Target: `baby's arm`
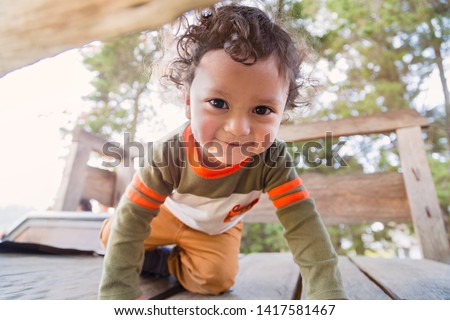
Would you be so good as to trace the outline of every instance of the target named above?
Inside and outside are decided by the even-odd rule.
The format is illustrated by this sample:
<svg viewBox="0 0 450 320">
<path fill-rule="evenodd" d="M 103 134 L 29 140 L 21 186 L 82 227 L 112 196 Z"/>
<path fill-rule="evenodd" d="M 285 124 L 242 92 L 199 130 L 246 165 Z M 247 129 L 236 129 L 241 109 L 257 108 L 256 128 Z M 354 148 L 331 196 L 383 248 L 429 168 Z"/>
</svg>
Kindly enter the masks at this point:
<svg viewBox="0 0 450 320">
<path fill-rule="evenodd" d="M 293 161 L 283 144 L 278 144 L 272 151 L 271 157 L 265 160 L 271 165 L 266 167 L 266 189 L 277 210 L 277 215 L 285 230 L 285 237 L 296 262 L 300 266 L 303 283 L 308 299 L 333 299 L 346 298 L 339 270 L 337 266 L 338 259 L 327 232 L 311 198 L 301 179 L 297 175 Z"/>
<path fill-rule="evenodd" d="M 150 233 L 149 223 L 156 214 L 156 212 L 151 212 L 133 203 L 124 195 L 118 207 L 108 243 L 104 261 L 104 267 L 99 294 L 99 299 L 135 299 L 141 296 L 139 285 L 139 275 L 143 260 L 144 249 L 143 244 L 144 240 Z"/>
<path fill-rule="evenodd" d="M 116 214 L 111 231 L 104 260 L 104 267 L 99 294 L 99 299 L 135 299 L 141 296 L 139 285 L 139 275 L 142 267 L 144 256 L 144 241 L 150 234 L 150 221 L 158 214 L 160 206 L 164 203 L 166 196 L 172 192 L 173 188 L 167 168 L 161 168 L 152 164 L 140 170 L 135 176 L 122 197 L 115 214 Z"/>
<path fill-rule="evenodd" d="M 327 232 L 318 213 L 315 209 L 314 201 L 311 199 L 306 199 L 285 209 L 278 210 L 277 214 L 281 223 L 285 229 L 285 236 L 292 253 L 296 262 L 300 267 L 304 287 L 306 290 L 306 298 L 311 299 L 345 299 L 346 295 L 343 288 L 341 276 L 337 265 L 338 259 Z"/>
</svg>

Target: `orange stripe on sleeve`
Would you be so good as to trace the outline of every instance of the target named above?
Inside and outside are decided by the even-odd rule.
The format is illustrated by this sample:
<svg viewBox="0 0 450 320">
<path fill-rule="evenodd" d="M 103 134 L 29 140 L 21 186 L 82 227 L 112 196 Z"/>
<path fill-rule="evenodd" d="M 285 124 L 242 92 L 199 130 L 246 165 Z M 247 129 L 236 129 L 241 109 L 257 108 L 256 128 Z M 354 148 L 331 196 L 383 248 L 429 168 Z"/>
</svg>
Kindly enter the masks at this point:
<svg viewBox="0 0 450 320">
<path fill-rule="evenodd" d="M 147 209 L 155 210 L 159 209 L 161 205 L 152 202 L 144 198 L 134 191 L 132 187 L 130 186 L 126 189 L 126 194 L 130 201 L 131 201 Z"/>
<path fill-rule="evenodd" d="M 163 203 L 166 198 L 166 196 L 161 195 L 157 193 L 145 185 L 139 178 L 138 174 L 135 174 L 133 178 L 133 184 L 138 191 L 139 191 L 150 198 Z"/>
<path fill-rule="evenodd" d="M 302 181 L 300 178 L 300 177 L 295 178 L 295 179 L 285 183 L 268 191 L 268 194 L 270 198 L 274 198 L 295 188 L 302 185 Z"/>
<path fill-rule="evenodd" d="M 285 196 L 273 201 L 274 205 L 277 209 L 293 203 L 297 201 L 302 200 L 309 198 L 309 193 L 305 188 L 305 190 L 291 194 Z"/>
</svg>

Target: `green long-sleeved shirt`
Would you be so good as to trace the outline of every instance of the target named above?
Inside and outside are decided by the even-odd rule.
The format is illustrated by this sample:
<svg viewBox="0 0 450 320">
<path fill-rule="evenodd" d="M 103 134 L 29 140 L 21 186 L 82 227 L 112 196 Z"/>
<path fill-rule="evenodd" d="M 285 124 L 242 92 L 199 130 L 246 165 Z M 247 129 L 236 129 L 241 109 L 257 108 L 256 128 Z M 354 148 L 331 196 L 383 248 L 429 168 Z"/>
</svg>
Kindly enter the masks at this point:
<svg viewBox="0 0 450 320">
<path fill-rule="evenodd" d="M 158 214 L 160 206 L 164 203 L 170 211 L 188 226 L 209 234 L 219 234 L 233 227 L 247 214 L 252 214 L 252 207 L 256 205 L 262 192 L 267 192 L 276 209 L 276 213 L 285 230 L 285 236 L 296 262 L 300 267 L 306 294 L 309 299 L 333 299 L 346 298 L 337 264 L 337 257 L 322 221 L 308 192 L 297 174 L 285 145 L 282 141 L 275 141 L 272 146 L 262 153 L 249 158 L 239 164 L 222 169 L 213 169 L 203 166 L 199 161 L 198 149 L 189 124 L 183 126 L 175 133 L 153 145 L 149 150 L 146 164 L 136 174 L 119 204 L 104 259 L 104 270 L 100 287 L 99 299 L 135 299 L 141 294 L 139 287 L 139 274 L 143 261 L 143 241 L 151 232 L 149 225 L 153 217 Z"/>
</svg>

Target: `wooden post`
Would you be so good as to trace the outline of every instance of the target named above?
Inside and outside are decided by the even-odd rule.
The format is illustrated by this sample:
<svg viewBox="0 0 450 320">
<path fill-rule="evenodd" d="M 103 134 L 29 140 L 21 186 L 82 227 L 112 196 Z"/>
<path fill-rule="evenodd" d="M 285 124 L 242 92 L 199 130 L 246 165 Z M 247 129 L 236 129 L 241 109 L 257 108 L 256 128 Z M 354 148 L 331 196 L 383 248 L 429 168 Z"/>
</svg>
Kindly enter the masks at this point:
<svg viewBox="0 0 450 320">
<path fill-rule="evenodd" d="M 411 127 L 409 128 L 402 128 L 397 130 L 398 145 L 403 171 L 403 175 L 415 231 L 419 241 L 424 258 L 439 261 L 446 263 L 450 263 L 450 254 L 449 243 L 446 232 L 442 213 L 439 205 L 433 180 L 426 156 L 425 148 L 421 134 L 422 132 L 420 127 Z"/>
<path fill-rule="evenodd" d="M 87 162 L 89 158 L 91 148 L 82 141 L 73 141 L 66 164 L 62 180 L 61 186 L 59 189 L 55 204 L 54 210 L 59 211 L 75 211 L 78 204 L 82 196 L 83 189 L 87 173 Z"/>
</svg>

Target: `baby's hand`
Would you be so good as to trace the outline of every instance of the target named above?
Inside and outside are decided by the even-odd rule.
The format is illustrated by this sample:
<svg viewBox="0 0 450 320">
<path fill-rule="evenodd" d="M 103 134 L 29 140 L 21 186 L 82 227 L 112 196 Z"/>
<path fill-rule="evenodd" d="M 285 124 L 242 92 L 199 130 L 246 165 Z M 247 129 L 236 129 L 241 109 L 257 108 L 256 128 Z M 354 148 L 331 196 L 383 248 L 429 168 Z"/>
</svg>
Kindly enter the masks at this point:
<svg viewBox="0 0 450 320">
<path fill-rule="evenodd" d="M 148 298 L 143 295 L 140 296 L 135 299 L 136 300 L 148 300 Z"/>
</svg>

